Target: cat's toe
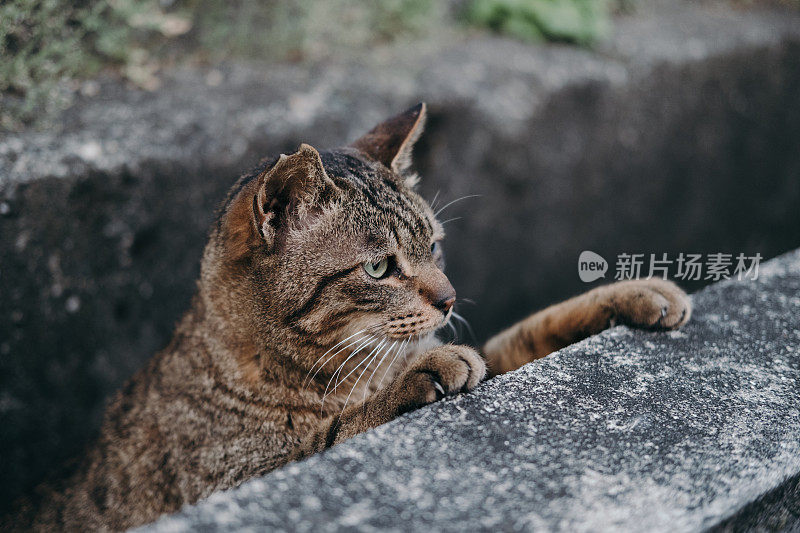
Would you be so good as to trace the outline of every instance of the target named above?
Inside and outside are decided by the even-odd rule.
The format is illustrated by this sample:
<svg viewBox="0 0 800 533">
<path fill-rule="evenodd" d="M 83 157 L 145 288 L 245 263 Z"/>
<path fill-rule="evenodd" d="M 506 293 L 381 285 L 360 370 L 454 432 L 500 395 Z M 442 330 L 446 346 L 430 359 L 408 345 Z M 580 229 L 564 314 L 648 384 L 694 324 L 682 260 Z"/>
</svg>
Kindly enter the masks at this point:
<svg viewBox="0 0 800 533">
<path fill-rule="evenodd" d="M 609 296 L 618 321 L 630 326 L 651 329 L 675 329 L 683 325 L 689 320 L 691 313 L 691 301 L 688 295 L 675 284 L 667 281 L 648 279 L 623 282 L 609 286 L 610 292 Z"/>
<path fill-rule="evenodd" d="M 485 377 L 486 369 L 484 361 L 473 349 L 463 346 L 445 345 L 434 349 L 425 354 L 408 369 L 405 378 L 406 385 L 404 390 L 413 397 L 415 402 L 421 405 L 436 401 L 445 396 L 468 391 L 475 387 Z"/>
<path fill-rule="evenodd" d="M 676 285 L 670 282 L 662 281 L 654 284 L 652 290 L 656 291 L 664 297 L 668 302 L 667 308 L 662 308 L 662 316 L 660 321 L 655 327 L 661 329 L 675 329 L 680 327 L 686 323 L 689 319 L 691 314 L 691 300 L 689 296 Z"/>
</svg>

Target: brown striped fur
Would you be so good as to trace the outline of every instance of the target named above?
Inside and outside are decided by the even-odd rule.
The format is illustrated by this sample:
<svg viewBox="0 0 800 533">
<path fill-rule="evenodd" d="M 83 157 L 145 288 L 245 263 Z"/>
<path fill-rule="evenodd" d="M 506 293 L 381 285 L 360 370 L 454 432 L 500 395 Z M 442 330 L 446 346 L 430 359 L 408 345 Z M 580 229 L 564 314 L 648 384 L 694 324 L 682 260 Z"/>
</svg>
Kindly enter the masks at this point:
<svg viewBox="0 0 800 533">
<path fill-rule="evenodd" d="M 269 160 L 235 184 L 221 208 L 203 256 L 197 295 L 170 343 L 118 393 L 107 410 L 100 437 L 62 487 L 41 487 L 37 504 L 30 502 L 4 525 L 12 529 L 119 530 L 146 523 L 165 513 L 325 448 L 446 395 L 473 389 L 487 373 L 484 359 L 471 347 L 439 344 L 433 333 L 449 319 L 456 294 L 443 272 L 440 246 L 443 230 L 430 208 L 412 188 L 417 177 L 408 173 L 411 149 L 423 128 L 426 108 L 421 104 L 377 127 L 349 147 L 320 153 L 304 144 L 293 154 Z M 603 287 L 533 315 L 490 340 L 483 349 L 491 374 L 508 371 L 619 322 L 653 328 L 675 328 L 689 319 L 689 300 L 676 286 L 661 281 L 625 282 Z M 386 278 L 373 279 L 363 266 L 386 257 L 392 258 Z"/>
</svg>

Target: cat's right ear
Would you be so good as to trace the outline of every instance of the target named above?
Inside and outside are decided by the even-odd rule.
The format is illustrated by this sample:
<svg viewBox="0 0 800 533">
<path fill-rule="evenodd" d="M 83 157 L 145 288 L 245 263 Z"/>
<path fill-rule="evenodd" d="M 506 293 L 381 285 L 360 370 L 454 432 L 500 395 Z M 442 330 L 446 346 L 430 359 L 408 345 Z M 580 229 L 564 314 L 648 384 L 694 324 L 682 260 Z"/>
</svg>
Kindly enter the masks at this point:
<svg viewBox="0 0 800 533">
<path fill-rule="evenodd" d="M 411 156 L 413 147 L 423 131 L 426 118 L 426 103 L 420 103 L 415 106 L 379 124 L 369 132 L 354 142 L 352 146 L 371 158 L 381 163 L 400 175 L 405 175 L 411 165 Z M 411 186 L 417 180 L 414 176 L 408 176 Z"/>
</svg>

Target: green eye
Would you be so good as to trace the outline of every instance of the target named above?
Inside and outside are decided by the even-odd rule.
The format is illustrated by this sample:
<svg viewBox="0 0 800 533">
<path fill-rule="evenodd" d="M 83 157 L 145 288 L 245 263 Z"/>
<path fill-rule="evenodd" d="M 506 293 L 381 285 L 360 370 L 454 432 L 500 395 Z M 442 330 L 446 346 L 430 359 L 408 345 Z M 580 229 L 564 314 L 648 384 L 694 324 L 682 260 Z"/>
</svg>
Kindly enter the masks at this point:
<svg viewBox="0 0 800 533">
<path fill-rule="evenodd" d="M 375 263 L 368 262 L 364 263 L 363 267 L 367 274 L 374 278 L 379 279 L 385 276 L 388 270 L 389 262 L 389 258 L 385 258 L 380 261 Z"/>
</svg>

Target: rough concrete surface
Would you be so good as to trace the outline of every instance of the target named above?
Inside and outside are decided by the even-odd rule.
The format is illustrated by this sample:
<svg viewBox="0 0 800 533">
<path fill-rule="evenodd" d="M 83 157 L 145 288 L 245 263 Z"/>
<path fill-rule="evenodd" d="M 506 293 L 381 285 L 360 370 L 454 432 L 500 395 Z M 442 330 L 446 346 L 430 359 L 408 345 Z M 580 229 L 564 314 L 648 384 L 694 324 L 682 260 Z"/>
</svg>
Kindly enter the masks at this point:
<svg viewBox="0 0 800 533">
<path fill-rule="evenodd" d="M 800 253 L 800 249 L 764 265 L 757 281 L 730 281 L 712 285 L 694 296 L 695 314 L 685 329 L 669 333 L 645 332 L 618 327 L 480 385 L 477 390 L 424 408 L 308 459 L 212 497 L 141 530 L 154 532 L 260 530 L 277 531 L 499 531 L 503 530 L 622 531 L 695 531 L 715 527 L 726 529 L 770 523 L 773 529 L 800 527 L 800 511 L 795 500 L 800 463 Z M 768 503 L 784 505 L 778 522 L 763 514 L 759 499 L 777 490 L 786 492 Z"/>
<path fill-rule="evenodd" d="M 186 69 L 165 76 L 162 89 L 151 94 L 101 80 L 98 94 L 67 111 L 59 128 L 0 136 L 0 445 L 0 505 L 51 474 L 55 465 L 79 452 L 97 426 L 105 399 L 170 337 L 173 325 L 190 301 L 206 231 L 216 205 L 237 175 L 265 155 L 294 150 L 303 140 L 321 148 L 346 143 L 389 114 L 424 99 L 430 104 L 429 128 L 419 145 L 417 161 L 423 194 L 444 203 L 465 195 L 480 194 L 452 205 L 442 214 L 447 230 L 448 274 L 465 302 L 457 309 L 471 321 L 478 341 L 537 308 L 586 289 L 574 271 L 579 253 L 589 248 L 613 262 L 617 253 L 740 252 L 770 257 L 800 245 L 800 18 L 798 11 L 720 8 L 716 3 L 658 2 L 618 22 L 611 39 L 595 51 L 563 46 L 532 46 L 504 39 L 481 37 L 443 45 L 373 50 L 369 58 L 306 67 L 225 65 L 218 73 Z"/>
</svg>

